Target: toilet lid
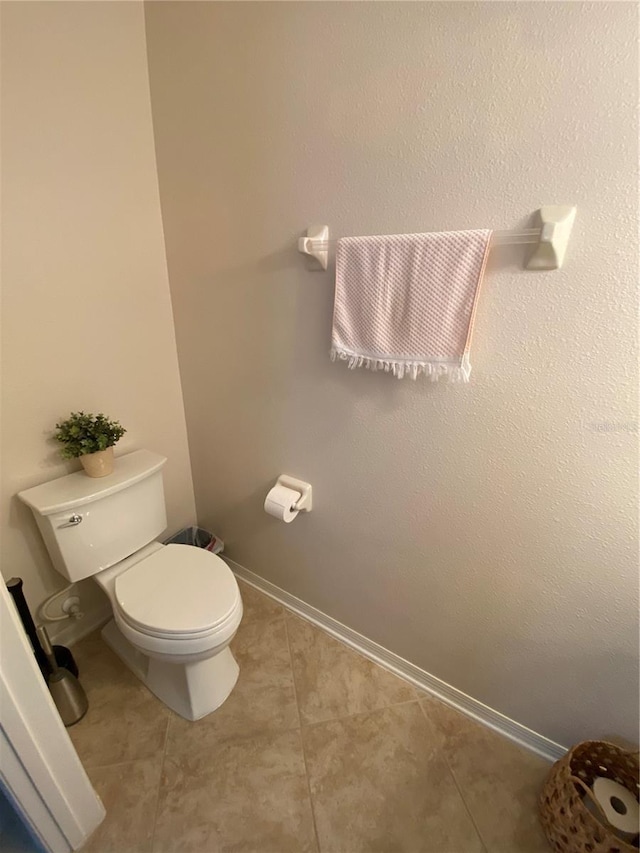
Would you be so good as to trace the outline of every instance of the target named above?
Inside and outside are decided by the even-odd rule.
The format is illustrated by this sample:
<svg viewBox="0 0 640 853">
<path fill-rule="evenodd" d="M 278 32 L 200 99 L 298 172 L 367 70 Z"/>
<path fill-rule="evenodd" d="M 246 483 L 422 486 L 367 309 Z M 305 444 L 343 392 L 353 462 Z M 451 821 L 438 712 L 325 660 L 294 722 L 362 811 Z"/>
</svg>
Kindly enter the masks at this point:
<svg viewBox="0 0 640 853">
<path fill-rule="evenodd" d="M 117 577 L 115 584 L 115 597 L 120 611 L 126 620 L 146 632 L 161 635 L 206 633 L 227 619 L 238 606 L 239 590 L 234 575 L 222 559 L 205 550 L 187 545 L 171 544 L 161 548 Z"/>
</svg>

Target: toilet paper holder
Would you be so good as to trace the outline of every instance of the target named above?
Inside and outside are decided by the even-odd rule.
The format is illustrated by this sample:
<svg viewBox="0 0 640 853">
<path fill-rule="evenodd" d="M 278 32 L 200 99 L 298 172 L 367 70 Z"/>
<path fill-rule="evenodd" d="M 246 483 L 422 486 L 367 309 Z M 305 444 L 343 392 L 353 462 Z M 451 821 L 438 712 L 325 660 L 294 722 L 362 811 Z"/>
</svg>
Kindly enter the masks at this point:
<svg viewBox="0 0 640 853">
<path fill-rule="evenodd" d="M 305 512 L 310 512 L 312 509 L 312 486 L 308 483 L 297 479 L 287 475 L 280 475 L 277 480 L 277 484 L 295 491 L 299 492 L 301 496 L 292 508 L 298 511 Z"/>
</svg>

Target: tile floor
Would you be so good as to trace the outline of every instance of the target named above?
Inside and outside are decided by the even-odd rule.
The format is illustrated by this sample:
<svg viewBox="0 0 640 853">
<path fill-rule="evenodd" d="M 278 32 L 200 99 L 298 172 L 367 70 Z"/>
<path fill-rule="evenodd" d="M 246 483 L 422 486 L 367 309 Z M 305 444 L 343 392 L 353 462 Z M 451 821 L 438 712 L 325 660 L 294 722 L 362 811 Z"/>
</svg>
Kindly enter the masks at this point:
<svg viewBox="0 0 640 853">
<path fill-rule="evenodd" d="M 106 819 L 83 848 L 88 853 L 143 853 L 354 853 L 545 853 L 549 850 L 536 820 L 536 798 L 549 764 L 393 676 L 243 583 L 245 615 L 232 647 L 242 670 L 235 691 L 218 711 L 193 724 L 169 712 L 121 663 L 95 633 L 73 648 L 91 704 L 86 718 L 68 731 L 107 810 Z"/>
</svg>

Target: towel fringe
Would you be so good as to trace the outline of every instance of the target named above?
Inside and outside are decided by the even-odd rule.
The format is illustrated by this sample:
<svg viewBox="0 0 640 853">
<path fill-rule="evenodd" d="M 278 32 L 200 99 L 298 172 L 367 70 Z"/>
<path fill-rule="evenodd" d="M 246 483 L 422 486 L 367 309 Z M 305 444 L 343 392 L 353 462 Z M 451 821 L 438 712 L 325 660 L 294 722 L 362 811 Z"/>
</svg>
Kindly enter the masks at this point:
<svg viewBox="0 0 640 853">
<path fill-rule="evenodd" d="M 449 382 L 469 382 L 471 366 L 467 364 L 458 365 L 449 363 L 422 361 L 398 361 L 350 354 L 334 347 L 330 352 L 331 361 L 339 360 L 347 362 L 348 369 L 355 369 L 361 367 L 374 371 L 383 370 L 391 373 L 399 379 L 409 376 L 415 381 L 419 375 L 426 375 L 434 382 L 445 376 Z"/>
</svg>

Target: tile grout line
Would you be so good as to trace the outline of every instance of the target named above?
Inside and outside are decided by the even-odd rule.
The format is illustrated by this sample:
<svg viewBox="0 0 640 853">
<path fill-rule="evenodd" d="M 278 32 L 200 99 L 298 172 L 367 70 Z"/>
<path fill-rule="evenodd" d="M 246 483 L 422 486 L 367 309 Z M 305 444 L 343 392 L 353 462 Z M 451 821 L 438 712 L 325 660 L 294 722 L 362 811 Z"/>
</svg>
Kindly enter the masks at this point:
<svg viewBox="0 0 640 853">
<path fill-rule="evenodd" d="M 325 628 L 291 609 L 287 605 L 281 604 L 284 612 L 285 621 L 288 621 L 288 617 L 299 620 L 312 627 L 344 648 L 361 659 L 388 673 L 412 689 L 416 695 L 417 700 L 423 696 L 419 691 L 423 691 L 425 695 L 431 695 L 404 676 L 390 670 L 366 655 L 360 650 L 351 645 L 341 638 L 335 635 Z"/>
<path fill-rule="evenodd" d="M 416 697 L 411 699 L 386 704 L 369 709 L 339 716 L 328 718 L 307 723 L 301 723 L 300 730 L 311 728 L 316 726 L 325 725 L 336 722 L 340 722 L 367 715 L 375 714 L 385 710 L 395 708 L 414 703 L 420 702 L 420 698 Z"/>
<path fill-rule="evenodd" d="M 364 714 L 368 714 L 390 708 L 421 701 L 423 697 L 416 686 L 406 679 L 394 674 L 396 678 L 412 690 L 414 695 L 412 699 L 404 700 L 397 702 L 386 703 L 378 707 L 339 716 L 333 716 L 326 719 L 302 723 L 294 676 L 294 689 L 300 724 L 300 730 L 313 726 L 350 719 Z M 285 605 L 281 604 L 284 620 L 291 661 L 293 658 L 289 636 L 287 615 L 311 625 L 315 629 L 326 635 L 353 654 L 377 668 L 384 670 L 384 668 L 339 639 L 293 611 Z"/>
<path fill-rule="evenodd" d="M 372 713 L 376 711 L 409 703 L 413 701 L 420 701 L 424 696 L 417 686 L 405 678 L 395 673 L 389 673 L 411 689 L 414 695 L 412 699 L 384 704 L 366 711 L 359 711 L 337 717 L 331 717 L 326 719 L 303 724 L 300 718 L 300 729 L 322 723 L 348 719 L 364 713 Z M 309 625 L 334 641 L 354 655 L 364 661 L 385 672 L 390 672 L 378 663 L 372 660 L 340 639 L 309 620 L 301 616 L 282 603 L 287 633 L 287 639 L 289 639 L 288 626 L 288 615 Z"/>
<path fill-rule="evenodd" d="M 299 722 L 298 726 L 259 730 L 246 734 L 237 734 L 224 738 L 224 743 L 233 743 L 242 742 L 269 735 L 279 735 L 289 733 L 298 732 L 315 727 L 348 720 L 355 718 L 378 713 L 382 711 L 420 702 L 420 698 L 415 698 L 392 703 L 366 710 L 306 723 L 301 722 L 295 686 L 295 681 L 293 685 L 297 714 Z M 194 745 L 184 754 L 188 754 L 197 748 Z M 117 763 L 122 764 L 132 763 L 127 761 Z M 134 763 L 140 759 L 133 759 Z M 105 766 L 119 766 L 115 764 Z"/>
<path fill-rule="evenodd" d="M 475 830 L 482 847 L 483 853 L 487 853 L 487 848 L 483 837 L 472 813 L 467 803 L 454 772 L 450 765 L 445 749 L 441 748 L 440 750 L 445 764 L 467 813 Z M 435 725 L 428 715 L 424 707 L 423 702 L 419 700 L 418 703 L 424 717 L 432 730 L 436 729 Z"/>
<path fill-rule="evenodd" d="M 170 712 L 167 718 L 167 723 L 162 754 L 162 759 L 160 765 L 160 771 L 157 788 L 156 801 L 156 806 L 154 816 L 151 838 L 150 851 L 155 850 L 156 833 L 160 802 L 160 794 L 167 750 L 169 729 L 170 729 L 172 717 L 172 712 Z"/>
<path fill-rule="evenodd" d="M 342 721 L 365 715 L 376 713 L 384 710 L 414 703 L 418 704 L 420 712 L 428 726 L 433 728 L 433 724 L 427 715 L 422 702 L 424 698 L 415 686 L 408 681 L 400 677 L 413 691 L 414 698 L 404 701 L 385 704 L 380 707 L 315 722 L 311 723 L 302 723 L 294 675 L 294 689 L 300 722 L 300 731 L 302 736 L 303 729 L 334 722 Z M 445 751 L 441 749 L 440 751 L 446 768 L 450 775 L 464 808 L 467 813 L 481 845 L 482 853 L 487 853 L 487 848 L 474 818 L 470 811 L 457 780 L 449 764 Z M 285 623 L 290 655 L 293 660 L 289 635 L 287 614 L 291 614 L 295 618 L 302 618 L 282 604 L 285 612 Z M 309 777 L 304 746 L 304 738 L 302 738 L 302 746 L 308 783 Z M 315 827 L 315 813 L 313 807 L 313 801 L 309 782 L 309 792 Z M 354 649 L 349 650 L 366 660 L 365 656 L 360 654 Z M 334 636 L 334 640 L 349 648 L 351 648 Z M 321 849 L 316 827 L 316 837 L 318 841 L 318 848 L 321 853 Z"/>
<path fill-rule="evenodd" d="M 292 677 L 292 682 L 299 724 L 298 730 L 299 734 L 308 793 L 312 819 L 315 840 L 318 853 L 321 853 L 321 849 L 317 827 L 314 805 L 304 743 L 304 739 L 302 733 L 302 722 L 300 708 L 293 664 L 293 658 L 285 610 L 284 618 L 285 632 L 290 660 L 290 665 Z"/>
<path fill-rule="evenodd" d="M 144 755 L 124 760 L 106 763 L 92 764 L 85 764 L 79 753 L 77 753 L 87 774 L 92 770 L 104 770 L 113 768 L 122 767 L 132 764 L 136 764 L 140 762 L 151 760 L 155 757 L 156 753 L 148 755 Z"/>
</svg>

